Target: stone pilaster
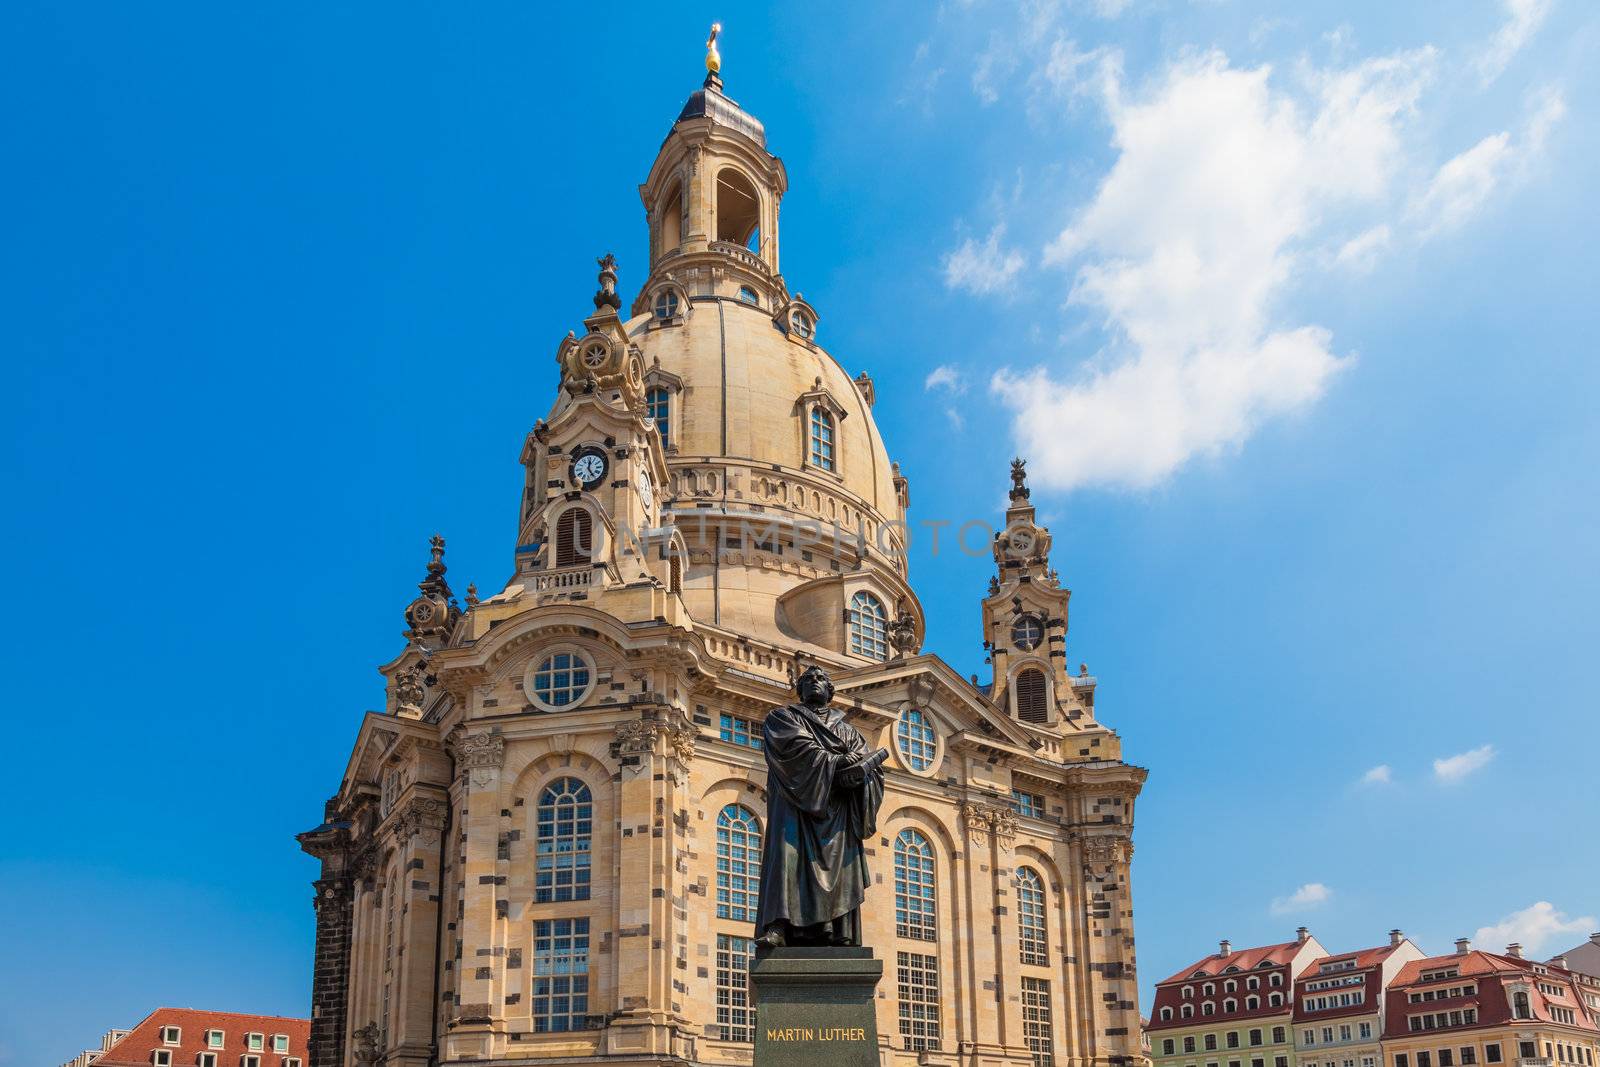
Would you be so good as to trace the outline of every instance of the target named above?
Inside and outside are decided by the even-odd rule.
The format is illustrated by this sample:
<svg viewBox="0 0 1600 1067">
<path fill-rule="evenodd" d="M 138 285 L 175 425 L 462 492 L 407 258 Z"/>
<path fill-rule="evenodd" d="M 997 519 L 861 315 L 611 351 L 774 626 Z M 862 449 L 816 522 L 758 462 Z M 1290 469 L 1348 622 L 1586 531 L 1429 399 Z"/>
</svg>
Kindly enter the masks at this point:
<svg viewBox="0 0 1600 1067">
<path fill-rule="evenodd" d="M 443 1039 L 443 1059 L 488 1058 L 504 1040 L 503 971 L 504 956 L 500 942 L 499 895 L 503 877 L 498 872 L 498 840 L 501 799 L 501 771 L 505 756 L 505 740 L 500 734 L 486 730 L 456 734 L 450 743 L 456 771 L 451 793 L 460 816 L 453 845 L 461 858 L 461 899 L 455 936 L 461 944 L 460 958 L 456 960 L 456 1000 Z"/>
<path fill-rule="evenodd" d="M 313 883 L 316 923 L 310 1035 L 307 1053 L 307 1067 L 343 1067 L 351 944 L 353 887 L 350 866 L 349 832 L 330 800 L 322 826 L 297 836 L 302 849 L 322 862 L 322 876 Z"/>
</svg>

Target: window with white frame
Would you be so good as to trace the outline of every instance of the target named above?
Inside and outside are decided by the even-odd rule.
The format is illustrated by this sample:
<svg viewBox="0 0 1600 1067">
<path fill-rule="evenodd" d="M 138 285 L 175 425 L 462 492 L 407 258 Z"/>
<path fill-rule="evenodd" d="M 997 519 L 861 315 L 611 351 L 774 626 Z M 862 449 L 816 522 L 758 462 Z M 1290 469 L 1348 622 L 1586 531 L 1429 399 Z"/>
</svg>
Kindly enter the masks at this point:
<svg viewBox="0 0 1600 1067">
<path fill-rule="evenodd" d="M 252 1054 L 242 1054 L 240 1058 L 240 1067 L 261 1067 L 261 1059 L 260 1055 Z"/>
<path fill-rule="evenodd" d="M 154 1049 L 151 1055 L 151 1060 L 153 1067 L 171 1067 L 172 1061 L 172 1054 L 170 1049 L 166 1048 Z"/>
<path fill-rule="evenodd" d="M 940 1010 L 937 956 L 900 951 L 897 955 L 897 1012 L 902 1048 L 908 1051 L 938 1050 L 940 1042 Z"/>
<path fill-rule="evenodd" d="M 176 1026 L 162 1026 L 160 1029 L 160 1035 L 163 1043 L 169 1045 L 177 1045 L 181 1043 L 181 1028 Z"/>
<path fill-rule="evenodd" d="M 287 1053 L 289 1049 L 289 1037 L 285 1034 L 274 1034 L 272 1037 L 272 1051 L 280 1054 Z"/>
<path fill-rule="evenodd" d="M 1020 944 L 1020 960 L 1024 964 L 1045 966 L 1049 963 L 1045 888 L 1042 877 L 1030 867 L 1018 867 L 1016 879 Z"/>
<path fill-rule="evenodd" d="M 586 1029 L 589 1025 L 588 1001 L 589 921 L 587 917 L 537 920 L 534 924 L 534 960 L 530 1009 L 536 1033 L 552 1033 Z"/>
<path fill-rule="evenodd" d="M 833 415 L 824 405 L 818 403 L 811 406 L 809 420 L 809 459 L 811 465 L 827 471 L 836 471 L 835 425 Z"/>
<path fill-rule="evenodd" d="M 754 951 L 754 941 L 750 938 L 721 933 L 717 934 L 716 966 L 716 1025 L 719 1038 L 724 1041 L 753 1042 L 755 1012 L 750 1001 L 748 986 L 748 974 Z"/>
<path fill-rule="evenodd" d="M 852 595 L 848 616 L 850 648 L 851 653 L 882 661 L 888 658 L 888 620 L 886 610 L 881 600 L 869 591 L 861 590 Z"/>
<path fill-rule="evenodd" d="M 217 1053 L 209 1051 L 204 1051 L 197 1054 L 196 1061 L 196 1067 L 217 1067 L 218 1061 L 218 1057 Z"/>
<path fill-rule="evenodd" d="M 728 804 L 718 813 L 716 833 L 716 913 L 718 918 L 754 922 L 758 900 L 761 841 L 760 829 L 755 814 L 738 804 Z"/>
<path fill-rule="evenodd" d="M 225 1032 L 217 1029 L 206 1030 L 205 1037 L 206 1047 L 213 1049 L 219 1049 L 225 1046 Z"/>
<path fill-rule="evenodd" d="M 762 748 L 762 729 L 760 724 L 748 719 L 725 713 L 719 715 L 719 738 L 724 741 L 759 750 Z"/>
<path fill-rule="evenodd" d="M 251 1032 L 246 1035 L 246 1047 L 251 1051 L 262 1051 L 264 1048 L 264 1034 Z"/>
<path fill-rule="evenodd" d="M 897 936 L 920 941 L 937 941 L 936 888 L 933 850 L 927 838 L 915 829 L 907 828 L 899 832 L 894 842 L 894 892 Z"/>
<path fill-rule="evenodd" d="M 895 735 L 897 748 L 901 757 L 911 769 L 919 773 L 927 771 L 932 767 L 937 756 L 938 746 L 937 734 L 926 714 L 918 708 L 906 708 L 897 719 Z"/>
<path fill-rule="evenodd" d="M 536 813 L 536 868 L 535 901 L 543 903 L 590 899 L 593 819 L 593 803 L 590 788 L 577 777 L 565 776 L 554 780 L 541 791 Z"/>
<path fill-rule="evenodd" d="M 1049 981 L 1025 975 L 1021 980 L 1024 1039 L 1032 1057 L 1033 1067 L 1053 1067 L 1053 1031 Z"/>
</svg>

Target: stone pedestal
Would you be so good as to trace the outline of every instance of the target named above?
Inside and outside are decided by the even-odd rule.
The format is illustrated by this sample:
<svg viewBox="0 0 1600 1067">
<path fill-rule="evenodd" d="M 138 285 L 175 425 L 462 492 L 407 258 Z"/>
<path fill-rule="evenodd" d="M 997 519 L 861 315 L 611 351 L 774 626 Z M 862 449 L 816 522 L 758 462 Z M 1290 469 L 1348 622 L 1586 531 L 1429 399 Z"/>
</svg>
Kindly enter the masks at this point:
<svg viewBox="0 0 1600 1067">
<path fill-rule="evenodd" d="M 866 947 L 824 948 L 783 947 L 758 955 L 750 968 L 750 985 L 756 1005 L 754 1067 L 791 1067 L 795 1065 L 842 1067 L 877 1067 L 879 1061 L 876 1022 L 875 992 L 884 967 Z"/>
</svg>

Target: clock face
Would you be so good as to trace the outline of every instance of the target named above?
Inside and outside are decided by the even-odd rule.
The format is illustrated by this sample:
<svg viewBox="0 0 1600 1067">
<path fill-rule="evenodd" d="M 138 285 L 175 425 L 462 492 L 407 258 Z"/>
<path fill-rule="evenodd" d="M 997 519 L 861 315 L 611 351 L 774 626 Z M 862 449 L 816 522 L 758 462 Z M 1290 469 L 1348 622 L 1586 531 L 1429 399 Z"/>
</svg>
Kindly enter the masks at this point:
<svg viewBox="0 0 1600 1067">
<path fill-rule="evenodd" d="M 604 456 L 598 452 L 590 451 L 579 455 L 572 463 L 572 475 L 575 481 L 585 487 L 590 487 L 601 481 L 605 475 L 607 466 Z"/>
<path fill-rule="evenodd" d="M 1013 556 L 1025 556 L 1032 552 L 1036 544 L 1036 538 L 1032 530 L 1025 527 L 1018 527 L 1010 532 L 1007 539 L 1010 552 Z"/>
<path fill-rule="evenodd" d="M 641 472 L 638 478 L 637 485 L 640 496 L 646 508 L 650 508 L 653 504 L 653 486 L 651 480 L 648 475 Z"/>
</svg>

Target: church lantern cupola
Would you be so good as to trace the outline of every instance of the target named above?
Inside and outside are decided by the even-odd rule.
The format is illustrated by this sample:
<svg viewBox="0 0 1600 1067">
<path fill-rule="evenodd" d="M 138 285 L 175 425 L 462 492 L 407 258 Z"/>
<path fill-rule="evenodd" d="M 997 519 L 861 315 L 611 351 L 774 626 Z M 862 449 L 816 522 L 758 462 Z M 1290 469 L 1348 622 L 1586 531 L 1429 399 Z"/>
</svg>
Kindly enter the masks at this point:
<svg viewBox="0 0 1600 1067">
<path fill-rule="evenodd" d="M 788 183 L 783 162 L 767 150 L 763 124 L 724 93 L 717 42 L 721 27 L 714 24 L 707 46 L 705 82 L 685 103 L 639 192 L 650 224 L 650 275 L 633 310 L 637 314 L 653 306 L 660 284 L 672 280 L 690 296 L 731 295 L 774 311 L 783 308 L 789 300 L 780 275 L 778 236 L 779 205 Z"/>
</svg>

